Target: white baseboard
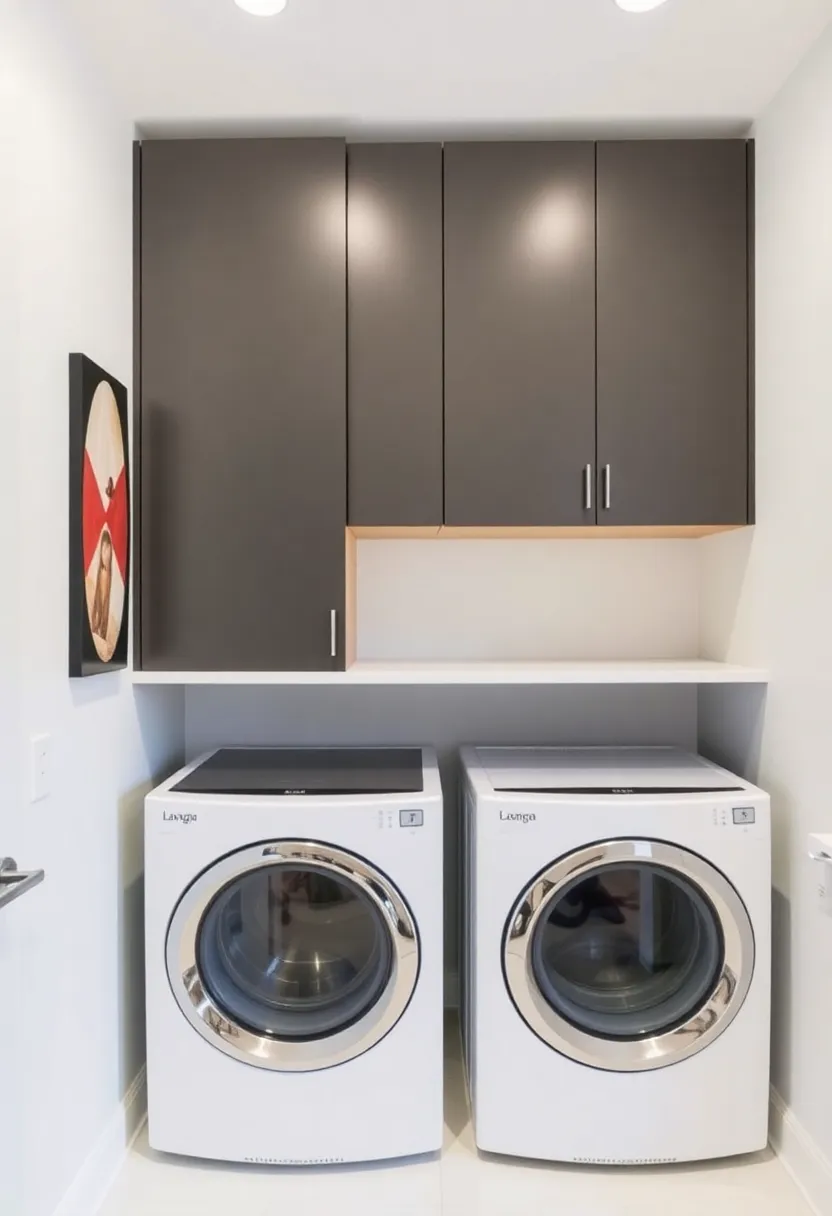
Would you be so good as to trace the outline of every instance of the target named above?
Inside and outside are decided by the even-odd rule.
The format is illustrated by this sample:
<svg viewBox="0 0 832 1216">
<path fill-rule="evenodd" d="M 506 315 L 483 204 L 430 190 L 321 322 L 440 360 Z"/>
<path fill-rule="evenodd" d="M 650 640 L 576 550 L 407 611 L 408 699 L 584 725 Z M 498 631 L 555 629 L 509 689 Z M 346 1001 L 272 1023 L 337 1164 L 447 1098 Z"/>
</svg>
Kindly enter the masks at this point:
<svg viewBox="0 0 832 1216">
<path fill-rule="evenodd" d="M 832 1216 L 832 1164 L 781 1098 L 777 1091 L 772 1088 L 770 1098 L 770 1143 L 815 1212 L 820 1216 Z"/>
<path fill-rule="evenodd" d="M 97 1213 L 146 1117 L 147 1103 L 146 1070 L 142 1067 L 55 1211 L 53 1216 L 93 1216 Z"/>
</svg>

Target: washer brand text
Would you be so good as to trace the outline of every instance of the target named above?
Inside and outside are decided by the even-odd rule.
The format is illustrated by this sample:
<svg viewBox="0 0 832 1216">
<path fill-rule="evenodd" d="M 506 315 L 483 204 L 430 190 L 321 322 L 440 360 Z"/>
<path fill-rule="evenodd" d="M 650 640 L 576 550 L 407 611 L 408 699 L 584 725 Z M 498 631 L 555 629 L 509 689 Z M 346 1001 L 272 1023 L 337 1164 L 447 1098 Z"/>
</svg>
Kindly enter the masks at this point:
<svg viewBox="0 0 832 1216">
<path fill-rule="evenodd" d="M 501 810 L 499 814 L 500 821 L 515 822 L 519 822 L 524 824 L 535 821 L 537 817 L 535 813 L 509 812 Z"/>
<path fill-rule="evenodd" d="M 196 822 L 198 816 L 194 813 L 174 812 L 163 811 L 162 818 L 164 822 L 174 822 L 186 825 Z"/>
</svg>

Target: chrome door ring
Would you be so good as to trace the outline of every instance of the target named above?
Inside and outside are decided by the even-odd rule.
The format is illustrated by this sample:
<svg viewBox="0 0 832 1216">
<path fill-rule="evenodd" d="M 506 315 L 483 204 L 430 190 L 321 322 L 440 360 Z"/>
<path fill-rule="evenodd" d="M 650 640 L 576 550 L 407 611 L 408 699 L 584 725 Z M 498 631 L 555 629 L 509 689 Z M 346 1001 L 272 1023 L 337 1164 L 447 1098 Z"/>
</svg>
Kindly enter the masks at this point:
<svg viewBox="0 0 832 1216">
<path fill-rule="evenodd" d="M 366 1052 L 388 1034 L 405 1012 L 415 989 L 421 962 L 416 922 L 403 898 L 388 878 L 363 859 L 328 844 L 305 841 L 265 841 L 237 850 L 208 867 L 183 893 L 169 923 L 166 945 L 167 972 L 174 997 L 188 1021 L 200 1035 L 220 1051 L 244 1063 L 264 1069 L 296 1072 L 315 1071 L 339 1065 Z M 385 989 L 367 1012 L 354 1023 L 326 1037 L 307 1041 L 292 1041 L 260 1034 L 235 1022 L 213 1001 L 202 981 L 197 962 L 197 941 L 202 918 L 214 898 L 230 883 L 261 868 L 307 864 L 353 882 L 376 907 L 390 935 L 392 970 Z"/>
<path fill-rule="evenodd" d="M 516 901 L 505 930 L 503 948 L 504 974 L 509 993 L 521 1017 L 535 1034 L 555 1050 L 580 1063 L 603 1070 L 626 1072 L 649 1071 L 680 1062 L 704 1049 L 730 1025 L 746 998 L 753 974 L 755 953 L 753 929 L 745 905 L 731 883 L 713 865 L 686 849 L 660 841 L 627 839 L 599 842 L 571 852 L 548 867 Z M 586 1032 L 558 1014 L 541 993 L 532 969 L 531 948 L 537 924 L 566 886 L 612 865 L 658 865 L 692 882 L 705 895 L 715 911 L 723 937 L 723 964 L 711 991 L 699 1008 L 682 1024 L 663 1033 L 639 1039 L 609 1039 Z"/>
</svg>

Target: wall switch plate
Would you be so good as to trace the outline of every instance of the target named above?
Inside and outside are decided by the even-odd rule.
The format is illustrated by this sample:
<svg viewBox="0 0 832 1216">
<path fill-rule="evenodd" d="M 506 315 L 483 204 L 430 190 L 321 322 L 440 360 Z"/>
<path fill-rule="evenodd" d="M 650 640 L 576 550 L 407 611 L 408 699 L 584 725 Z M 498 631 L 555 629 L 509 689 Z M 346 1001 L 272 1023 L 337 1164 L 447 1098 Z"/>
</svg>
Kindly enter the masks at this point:
<svg viewBox="0 0 832 1216">
<path fill-rule="evenodd" d="M 51 737 L 47 734 L 38 734 L 30 738 L 31 802 L 35 802 L 48 798 L 51 793 Z"/>
</svg>

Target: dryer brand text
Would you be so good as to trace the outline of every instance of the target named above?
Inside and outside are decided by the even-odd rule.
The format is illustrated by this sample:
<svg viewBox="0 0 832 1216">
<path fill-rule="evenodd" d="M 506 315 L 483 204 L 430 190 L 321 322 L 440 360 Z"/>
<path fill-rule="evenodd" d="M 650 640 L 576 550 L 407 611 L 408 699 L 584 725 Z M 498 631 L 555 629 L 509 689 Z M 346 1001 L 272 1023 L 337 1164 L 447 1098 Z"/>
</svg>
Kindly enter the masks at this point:
<svg viewBox="0 0 832 1216">
<path fill-rule="evenodd" d="M 193 813 L 175 812 L 163 811 L 162 818 L 164 822 L 175 822 L 188 825 L 197 821 L 197 815 Z"/>
<path fill-rule="evenodd" d="M 519 822 L 525 824 L 531 822 L 536 821 L 536 813 L 509 812 L 501 810 L 499 814 L 500 821 Z"/>
</svg>

